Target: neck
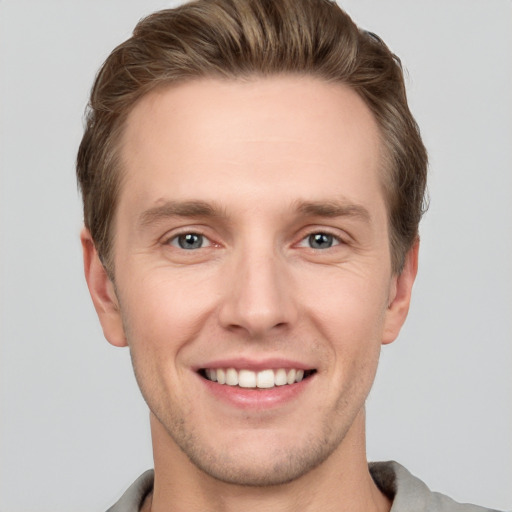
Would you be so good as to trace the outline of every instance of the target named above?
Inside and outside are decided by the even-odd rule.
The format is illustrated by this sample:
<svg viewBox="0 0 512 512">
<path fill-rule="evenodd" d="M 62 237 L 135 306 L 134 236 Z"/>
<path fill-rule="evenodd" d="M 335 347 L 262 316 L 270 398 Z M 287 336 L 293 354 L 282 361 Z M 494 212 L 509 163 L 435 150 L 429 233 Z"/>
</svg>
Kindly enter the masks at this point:
<svg viewBox="0 0 512 512">
<path fill-rule="evenodd" d="M 176 445 L 156 418 L 151 416 L 151 425 L 155 465 L 155 479 L 153 492 L 145 503 L 144 511 L 161 512 L 168 510 L 194 512 L 233 512 L 241 510 L 248 512 L 271 510 L 275 512 L 311 512 L 321 510 L 327 512 L 389 512 L 391 504 L 388 498 L 381 493 L 373 481 L 368 470 L 365 448 L 364 410 L 362 410 L 340 445 L 324 462 L 301 477 L 287 484 L 263 487 L 240 486 L 220 481 L 199 470 Z"/>
</svg>

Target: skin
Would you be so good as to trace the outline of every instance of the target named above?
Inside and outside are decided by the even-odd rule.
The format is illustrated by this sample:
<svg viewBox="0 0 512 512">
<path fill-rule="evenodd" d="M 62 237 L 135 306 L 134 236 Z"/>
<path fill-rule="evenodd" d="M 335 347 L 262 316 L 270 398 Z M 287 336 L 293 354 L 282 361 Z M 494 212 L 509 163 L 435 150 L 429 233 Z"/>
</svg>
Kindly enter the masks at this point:
<svg viewBox="0 0 512 512">
<path fill-rule="evenodd" d="M 237 81 L 202 79 L 154 91 L 137 103 L 128 119 L 122 145 L 123 181 L 116 218 L 114 247 L 115 285 L 108 279 L 86 228 L 82 234 L 86 279 L 107 340 L 115 346 L 129 345 L 138 382 L 150 409 L 155 463 L 155 490 L 145 504 L 147 509 L 200 511 L 271 510 L 276 511 L 389 510 L 390 502 L 376 487 L 368 472 L 365 450 L 364 404 L 376 372 L 381 345 L 394 341 L 406 317 L 417 268 L 417 243 L 408 253 L 400 276 L 391 271 L 388 221 L 382 185 L 382 151 L 377 124 L 363 101 L 350 88 L 309 77 L 288 76 Z M 295 361 L 317 371 L 294 397 L 273 407 L 238 407 L 213 395 L 196 370 L 214 360 L 237 357 L 252 362 L 275 357 Z M 178 236 L 189 233 L 202 235 L 203 245 L 193 250 L 180 248 Z M 332 236 L 324 246 L 312 248 L 310 235 L 318 232 Z"/>
</svg>

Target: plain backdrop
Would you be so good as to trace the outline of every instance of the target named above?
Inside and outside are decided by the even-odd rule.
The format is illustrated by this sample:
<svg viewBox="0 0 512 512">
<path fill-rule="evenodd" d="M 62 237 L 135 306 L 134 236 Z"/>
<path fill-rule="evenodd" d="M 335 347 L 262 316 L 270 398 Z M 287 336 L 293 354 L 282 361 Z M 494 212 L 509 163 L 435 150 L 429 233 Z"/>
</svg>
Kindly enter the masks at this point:
<svg viewBox="0 0 512 512">
<path fill-rule="evenodd" d="M 381 35 L 406 66 L 410 102 L 430 153 L 431 168 L 430 185 L 431 207 L 421 226 L 422 245 L 420 267 L 410 317 L 397 342 L 384 348 L 377 380 L 368 401 L 368 458 L 398 460 L 432 487 L 461 501 L 476 502 L 500 509 L 512 509 L 512 3 L 508 0 L 443 0 L 424 2 L 405 0 L 350 0 L 342 3 L 358 24 Z M 127 349 L 115 349 L 104 341 L 83 280 L 79 239 L 81 211 L 74 175 L 74 161 L 82 130 L 82 115 L 95 72 L 113 47 L 125 39 L 140 17 L 173 4 L 163 0 L 0 0 L 0 250 L 0 512 L 104 511 L 138 475 L 152 465 L 147 409 L 134 382 Z"/>
</svg>

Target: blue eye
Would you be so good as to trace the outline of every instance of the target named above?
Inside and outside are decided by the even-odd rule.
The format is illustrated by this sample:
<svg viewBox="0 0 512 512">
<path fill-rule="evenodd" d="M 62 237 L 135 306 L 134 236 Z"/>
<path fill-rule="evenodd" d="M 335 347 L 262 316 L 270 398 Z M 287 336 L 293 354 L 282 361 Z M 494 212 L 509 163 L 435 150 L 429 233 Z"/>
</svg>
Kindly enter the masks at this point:
<svg viewBox="0 0 512 512">
<path fill-rule="evenodd" d="M 326 233 L 318 232 L 320 233 L 314 233 L 308 236 L 307 241 L 310 248 L 317 249 L 327 249 L 333 246 L 338 244 L 339 242 L 336 237 L 330 234 Z"/>
<path fill-rule="evenodd" d="M 170 241 L 170 245 L 186 250 L 190 250 L 199 249 L 211 245 L 207 238 L 200 234 L 196 233 L 184 233 L 186 234 L 179 235 L 175 237 Z"/>
</svg>

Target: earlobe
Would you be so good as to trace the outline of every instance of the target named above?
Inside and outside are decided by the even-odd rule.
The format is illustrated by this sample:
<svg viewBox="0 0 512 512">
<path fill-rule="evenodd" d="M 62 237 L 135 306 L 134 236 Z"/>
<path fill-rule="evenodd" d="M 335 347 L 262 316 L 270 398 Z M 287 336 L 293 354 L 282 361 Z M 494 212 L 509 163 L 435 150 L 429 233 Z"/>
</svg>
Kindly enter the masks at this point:
<svg viewBox="0 0 512 512">
<path fill-rule="evenodd" d="M 126 336 L 125 336 L 119 304 L 115 291 L 114 286 L 105 269 L 100 259 L 89 231 L 85 226 L 80 235 L 82 246 L 85 277 L 93 303 L 102 327 L 105 338 L 113 345 L 120 347 L 127 346 Z"/>
<path fill-rule="evenodd" d="M 405 257 L 404 267 L 401 273 L 393 277 L 390 289 L 388 309 L 387 308 L 382 344 L 388 344 L 394 341 L 397 337 L 407 317 L 411 299 L 412 288 L 417 274 L 418 266 L 419 238 L 417 239 Z"/>
</svg>

